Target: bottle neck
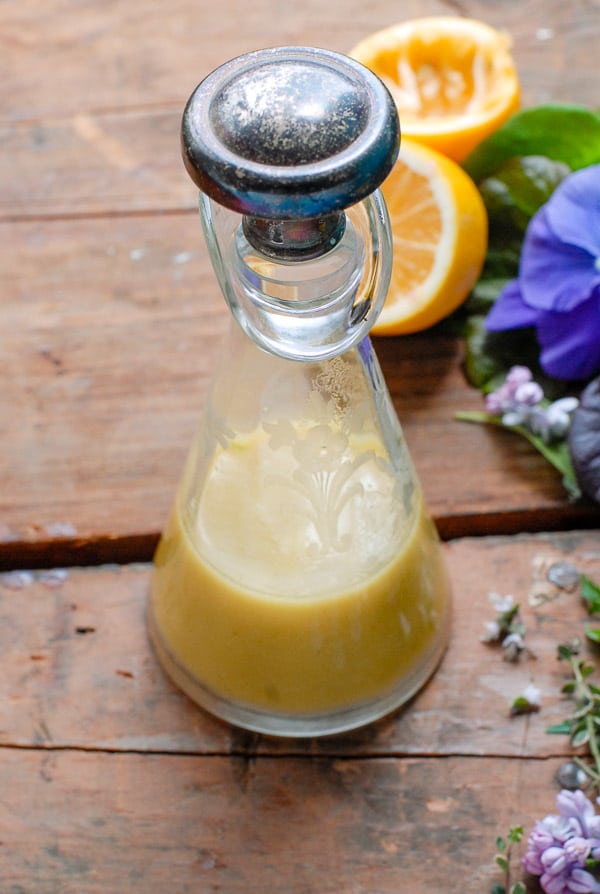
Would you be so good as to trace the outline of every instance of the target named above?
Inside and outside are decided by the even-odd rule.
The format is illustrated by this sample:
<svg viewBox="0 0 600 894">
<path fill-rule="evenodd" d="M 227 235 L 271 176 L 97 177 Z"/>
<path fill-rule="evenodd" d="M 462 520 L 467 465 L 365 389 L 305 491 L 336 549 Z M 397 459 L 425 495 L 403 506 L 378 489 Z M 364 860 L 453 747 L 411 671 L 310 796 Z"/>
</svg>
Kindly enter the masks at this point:
<svg viewBox="0 0 600 894">
<path fill-rule="evenodd" d="M 391 270 L 391 244 L 387 210 L 378 190 L 366 200 L 346 210 L 343 233 L 332 249 L 314 258 L 298 260 L 275 258 L 255 248 L 248 240 L 242 219 L 200 193 L 200 212 L 211 259 L 223 293 L 234 316 L 245 332 L 257 345 L 277 356 L 300 361 L 311 361 L 327 359 L 348 350 L 366 335 L 377 318 L 386 296 Z"/>
</svg>

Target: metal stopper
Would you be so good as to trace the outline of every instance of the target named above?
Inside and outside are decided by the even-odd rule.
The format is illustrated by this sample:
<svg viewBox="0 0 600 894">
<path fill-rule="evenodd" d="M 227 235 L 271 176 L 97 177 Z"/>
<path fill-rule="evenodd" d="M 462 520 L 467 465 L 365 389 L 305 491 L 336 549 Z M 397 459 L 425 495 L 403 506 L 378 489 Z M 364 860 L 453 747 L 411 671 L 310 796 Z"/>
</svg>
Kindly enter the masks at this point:
<svg viewBox="0 0 600 894">
<path fill-rule="evenodd" d="M 186 169 L 198 187 L 217 202 L 245 216 L 244 232 L 251 243 L 268 255 L 289 260 L 319 256 L 334 246 L 344 233 L 344 209 L 368 196 L 382 183 L 396 160 L 399 144 L 399 122 L 394 102 L 383 82 L 358 62 L 330 51 L 287 46 L 245 54 L 221 66 L 201 82 L 186 104 L 182 125 L 182 151 Z M 291 222 L 304 221 L 303 227 Z"/>
</svg>

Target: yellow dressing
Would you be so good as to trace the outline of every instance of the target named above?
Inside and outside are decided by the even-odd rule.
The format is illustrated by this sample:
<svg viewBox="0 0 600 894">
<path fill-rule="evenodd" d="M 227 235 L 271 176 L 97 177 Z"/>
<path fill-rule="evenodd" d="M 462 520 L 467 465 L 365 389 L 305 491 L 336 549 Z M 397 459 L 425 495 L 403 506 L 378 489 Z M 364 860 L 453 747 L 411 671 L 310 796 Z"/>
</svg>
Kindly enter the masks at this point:
<svg viewBox="0 0 600 894">
<path fill-rule="evenodd" d="M 294 449 L 272 449 L 264 433 L 255 433 L 245 441 L 217 451 L 197 505 L 186 505 L 180 496 L 156 555 L 151 616 L 155 640 L 176 678 L 187 675 L 216 698 L 240 704 L 257 711 L 297 715 L 342 711 L 404 688 L 404 700 L 420 685 L 441 657 L 447 623 L 448 584 L 436 534 L 418 493 L 413 493 L 409 518 L 389 509 L 400 498 L 389 471 L 381 461 L 381 444 L 342 440 L 326 444 L 336 461 L 294 476 L 299 449 L 311 447 L 307 439 L 295 438 Z M 335 508 L 335 523 L 325 524 L 315 510 L 325 515 Z"/>
</svg>

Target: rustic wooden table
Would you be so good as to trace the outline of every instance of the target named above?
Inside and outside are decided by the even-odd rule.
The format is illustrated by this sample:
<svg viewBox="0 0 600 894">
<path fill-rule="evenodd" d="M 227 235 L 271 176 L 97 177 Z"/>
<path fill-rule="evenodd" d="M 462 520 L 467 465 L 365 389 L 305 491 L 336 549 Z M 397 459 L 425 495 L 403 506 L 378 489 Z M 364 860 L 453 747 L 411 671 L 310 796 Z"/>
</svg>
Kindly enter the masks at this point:
<svg viewBox="0 0 600 894">
<path fill-rule="evenodd" d="M 567 501 L 558 478 L 528 446 L 509 434 L 455 422 L 456 409 L 480 409 L 480 397 L 463 380 L 460 341 L 440 334 L 374 342 L 440 533 L 453 580 L 455 612 L 450 648 L 436 677 L 402 713 L 352 735 L 313 741 L 278 741 L 234 730 L 200 712 L 165 679 L 146 641 L 144 612 L 151 556 L 195 428 L 227 315 L 208 262 L 195 210 L 196 196 L 179 158 L 178 129 L 183 103 L 199 79 L 219 63 L 243 51 L 278 44 L 313 44 L 344 51 L 370 32 L 404 18 L 429 14 L 464 14 L 510 30 L 527 106 L 551 99 L 598 104 L 599 0 L 446 0 L 304 0 L 300 3 L 184 0 L 150 4 L 140 0 L 6 0 L 1 4 L 0 165 L 1 434 L 0 475 L 0 888 L 3 894 L 91 894 L 284 891 L 293 894 L 383 894 L 429 891 L 482 894 L 499 878 L 492 864 L 496 835 L 553 810 L 556 767 L 569 751 L 565 737 L 548 737 L 544 728 L 565 714 L 558 695 L 564 670 L 555 660 L 556 642 L 581 632 L 585 613 L 577 594 L 558 591 L 540 606 L 532 600 L 545 563 L 566 559 L 600 580 L 599 507 Z M 490 608 L 489 590 L 516 595 L 536 658 L 509 665 L 478 639 Z M 510 719 L 508 705 L 530 680 L 541 689 L 543 702 L 540 714 Z"/>
</svg>

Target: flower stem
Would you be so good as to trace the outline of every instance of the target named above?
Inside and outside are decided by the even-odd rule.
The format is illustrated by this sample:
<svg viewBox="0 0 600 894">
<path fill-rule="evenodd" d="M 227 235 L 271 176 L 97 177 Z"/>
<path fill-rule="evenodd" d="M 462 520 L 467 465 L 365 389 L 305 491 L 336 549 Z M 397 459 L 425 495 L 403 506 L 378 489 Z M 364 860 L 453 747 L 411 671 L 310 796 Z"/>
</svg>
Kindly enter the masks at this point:
<svg viewBox="0 0 600 894">
<path fill-rule="evenodd" d="M 598 698 L 586 683 L 581 663 L 571 654 L 569 661 L 575 682 L 575 699 L 577 706 L 576 716 L 585 717 L 585 723 L 590 753 L 593 760 L 593 767 L 578 759 L 577 764 L 584 769 L 593 782 L 596 789 L 600 791 L 600 743 L 597 736 L 596 711 L 598 707 Z"/>
<path fill-rule="evenodd" d="M 594 719 L 590 713 L 586 718 L 586 726 L 589 736 L 589 743 L 590 751 L 594 761 L 595 777 L 595 782 L 597 788 L 598 786 L 598 780 L 600 780 L 600 749 L 596 733 Z"/>
</svg>

